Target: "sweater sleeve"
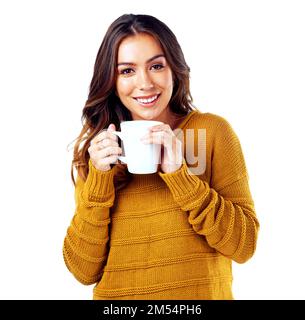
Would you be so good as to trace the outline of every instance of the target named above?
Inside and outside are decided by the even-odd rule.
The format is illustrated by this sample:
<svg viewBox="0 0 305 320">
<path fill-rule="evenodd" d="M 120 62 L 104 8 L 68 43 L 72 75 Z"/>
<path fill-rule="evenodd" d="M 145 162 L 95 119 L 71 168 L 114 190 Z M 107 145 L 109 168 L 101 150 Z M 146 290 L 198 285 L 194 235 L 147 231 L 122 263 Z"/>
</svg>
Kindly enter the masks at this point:
<svg viewBox="0 0 305 320">
<path fill-rule="evenodd" d="M 115 167 L 108 171 L 104 172 L 96 170 L 89 160 L 89 173 L 85 182 L 78 176 L 75 188 L 75 197 L 76 209 L 64 240 L 63 253 L 65 263 L 70 272 L 75 276 L 77 280 L 86 285 L 93 284 L 101 278 L 108 254 L 108 244 L 109 234 L 108 226 L 110 222 L 110 208 L 113 204 L 115 196 L 113 180 Z"/>
<path fill-rule="evenodd" d="M 211 169 L 212 175 L 210 184 L 191 173 L 187 166 L 185 159 L 181 168 L 175 172 L 170 174 L 160 173 L 159 174 L 168 186 L 175 200 L 183 211 L 188 212 L 188 220 L 197 234 L 205 236 L 209 245 L 225 256 L 239 263 L 245 263 L 254 253 L 256 248 L 257 236 L 259 225 L 255 212 L 254 205 L 249 189 L 248 178 L 244 159 L 239 141 L 231 126 L 224 120 L 215 132 L 214 140 L 212 144 Z"/>
</svg>

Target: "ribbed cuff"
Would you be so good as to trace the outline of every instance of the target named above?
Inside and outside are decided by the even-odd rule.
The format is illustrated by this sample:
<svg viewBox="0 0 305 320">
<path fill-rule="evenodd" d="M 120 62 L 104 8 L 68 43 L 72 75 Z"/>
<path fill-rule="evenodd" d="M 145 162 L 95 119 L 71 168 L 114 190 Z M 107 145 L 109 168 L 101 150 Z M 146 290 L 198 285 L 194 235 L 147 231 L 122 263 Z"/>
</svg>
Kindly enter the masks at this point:
<svg viewBox="0 0 305 320">
<path fill-rule="evenodd" d="M 200 186 L 201 180 L 197 176 L 192 174 L 188 172 L 188 168 L 186 163 L 184 159 L 182 165 L 180 169 L 173 173 L 164 173 L 160 172 L 158 173 L 165 182 L 169 188 L 175 200 L 179 201 L 183 200 L 187 198 L 192 194 L 196 194 Z"/>
<path fill-rule="evenodd" d="M 89 201 L 100 202 L 108 202 L 113 196 L 115 191 L 114 186 L 113 179 L 115 171 L 115 167 L 111 168 L 110 170 L 106 171 L 97 170 L 93 165 L 89 159 L 89 170 L 87 178 L 84 187 L 84 193 Z"/>
</svg>

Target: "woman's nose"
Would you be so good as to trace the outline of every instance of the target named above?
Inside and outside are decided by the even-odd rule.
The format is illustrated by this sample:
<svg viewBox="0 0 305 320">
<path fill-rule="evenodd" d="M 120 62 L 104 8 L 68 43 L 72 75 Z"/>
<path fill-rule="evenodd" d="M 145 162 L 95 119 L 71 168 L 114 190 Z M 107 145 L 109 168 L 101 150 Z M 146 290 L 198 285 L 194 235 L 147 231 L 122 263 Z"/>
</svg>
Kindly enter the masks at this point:
<svg viewBox="0 0 305 320">
<path fill-rule="evenodd" d="M 143 71 L 141 72 L 139 72 L 137 79 L 137 85 L 140 90 L 144 90 L 151 89 L 153 87 L 153 83 L 151 78 L 150 77 L 147 73 L 148 72 Z"/>
</svg>

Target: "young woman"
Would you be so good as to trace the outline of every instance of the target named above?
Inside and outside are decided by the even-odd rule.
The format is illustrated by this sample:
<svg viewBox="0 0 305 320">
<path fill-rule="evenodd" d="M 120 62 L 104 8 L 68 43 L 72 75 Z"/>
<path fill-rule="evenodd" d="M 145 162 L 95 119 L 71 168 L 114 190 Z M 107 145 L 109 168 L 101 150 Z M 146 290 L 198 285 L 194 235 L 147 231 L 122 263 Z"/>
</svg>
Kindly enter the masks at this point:
<svg viewBox="0 0 305 320">
<path fill-rule="evenodd" d="M 254 205 L 249 189 L 247 171 L 239 140 L 228 122 L 221 117 L 210 113 L 201 113 L 193 106 L 189 86 L 189 70 L 176 37 L 166 25 L 151 15 L 122 15 L 111 24 L 98 51 L 88 99 L 83 110 L 83 127 L 75 146 L 72 167 L 77 169 L 75 188 L 76 209 L 65 238 L 63 252 L 67 267 L 82 284 L 95 284 L 93 299 L 232 299 L 232 260 L 242 264 L 251 257 L 255 251 L 259 224 L 255 214 Z M 149 133 L 143 137 L 143 143 L 161 144 L 162 149 L 161 162 L 157 173 L 139 175 L 129 173 L 125 165 L 118 162 L 118 156 L 123 153 L 118 138 L 111 132 L 120 128 L 120 123 L 127 120 L 158 120 L 164 124 L 151 127 Z"/>
</svg>

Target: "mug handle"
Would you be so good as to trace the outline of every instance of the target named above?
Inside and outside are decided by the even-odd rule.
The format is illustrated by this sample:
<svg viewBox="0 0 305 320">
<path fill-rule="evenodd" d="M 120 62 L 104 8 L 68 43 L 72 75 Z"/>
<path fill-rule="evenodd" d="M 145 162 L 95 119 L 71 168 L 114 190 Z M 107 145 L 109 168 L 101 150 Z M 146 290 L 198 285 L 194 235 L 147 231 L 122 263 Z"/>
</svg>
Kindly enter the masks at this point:
<svg viewBox="0 0 305 320">
<path fill-rule="evenodd" d="M 123 140 L 123 136 L 122 132 L 116 131 L 114 131 L 110 132 L 116 135 L 122 140 Z M 126 156 L 119 156 L 118 159 L 126 164 L 127 164 Z"/>
</svg>

